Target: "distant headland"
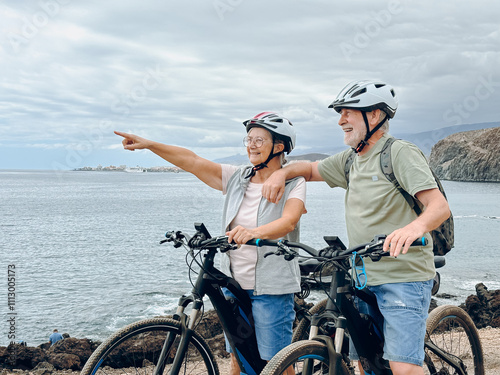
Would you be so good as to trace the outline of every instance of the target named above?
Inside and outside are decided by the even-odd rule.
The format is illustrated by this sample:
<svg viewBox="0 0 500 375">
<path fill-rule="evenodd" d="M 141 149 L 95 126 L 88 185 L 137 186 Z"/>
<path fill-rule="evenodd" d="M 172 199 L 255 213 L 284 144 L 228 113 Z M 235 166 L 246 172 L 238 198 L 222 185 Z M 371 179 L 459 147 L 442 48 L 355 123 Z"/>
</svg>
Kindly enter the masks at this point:
<svg viewBox="0 0 500 375">
<path fill-rule="evenodd" d="M 183 170 L 177 167 L 173 166 L 167 166 L 145 167 L 138 166 L 134 167 L 129 167 L 125 165 L 115 166 L 114 165 L 106 166 L 99 165 L 94 167 L 87 166 L 73 169 L 75 171 L 93 171 L 116 172 L 138 173 L 155 172 L 166 173 L 164 172 L 177 173 L 184 172 Z"/>
</svg>

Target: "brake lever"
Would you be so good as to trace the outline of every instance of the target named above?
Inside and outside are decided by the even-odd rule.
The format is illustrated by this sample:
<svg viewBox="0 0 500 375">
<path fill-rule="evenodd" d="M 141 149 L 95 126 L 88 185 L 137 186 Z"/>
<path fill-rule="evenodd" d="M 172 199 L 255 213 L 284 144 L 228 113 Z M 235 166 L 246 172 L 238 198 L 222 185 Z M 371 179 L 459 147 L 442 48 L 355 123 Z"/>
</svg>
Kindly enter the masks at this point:
<svg viewBox="0 0 500 375">
<path fill-rule="evenodd" d="M 224 253 L 231 250 L 235 250 L 239 248 L 240 246 L 237 244 L 231 244 L 227 243 L 229 244 L 224 244 L 220 246 L 220 252 L 223 253 Z"/>
<path fill-rule="evenodd" d="M 165 235 L 166 239 L 160 241 L 160 244 L 163 244 L 167 242 L 171 242 L 174 241 L 174 237 L 175 233 L 174 231 L 167 231 Z"/>
<path fill-rule="evenodd" d="M 264 259 L 270 255 L 284 255 L 284 259 L 288 261 L 290 261 L 294 259 L 298 254 L 299 253 L 290 248 L 285 244 L 281 242 L 280 241 L 277 245 L 278 249 L 274 252 L 269 252 L 264 255 Z"/>
<path fill-rule="evenodd" d="M 173 246 L 175 247 L 173 248 L 178 248 L 182 246 L 182 239 L 186 238 L 186 236 L 180 231 L 170 231 L 165 234 L 166 239 L 160 241 L 160 245 L 161 244 L 168 242 L 174 242 Z"/>
<path fill-rule="evenodd" d="M 387 251 L 380 250 L 369 254 L 368 255 L 373 262 L 375 262 L 380 261 L 382 257 L 389 256 L 390 256 L 390 253 Z"/>
</svg>

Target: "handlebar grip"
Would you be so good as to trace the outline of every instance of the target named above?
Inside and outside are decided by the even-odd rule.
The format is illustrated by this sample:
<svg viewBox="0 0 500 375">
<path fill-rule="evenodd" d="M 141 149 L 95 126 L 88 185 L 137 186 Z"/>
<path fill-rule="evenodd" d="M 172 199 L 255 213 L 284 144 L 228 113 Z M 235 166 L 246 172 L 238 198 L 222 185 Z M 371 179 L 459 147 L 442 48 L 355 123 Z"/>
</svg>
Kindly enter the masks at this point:
<svg viewBox="0 0 500 375">
<path fill-rule="evenodd" d="M 426 246 L 428 243 L 428 241 L 426 237 L 421 237 L 413 242 L 410 246 Z"/>
<path fill-rule="evenodd" d="M 266 246 L 276 246 L 278 242 L 277 240 L 270 240 L 256 239 L 252 239 L 245 244 L 250 245 L 251 245 L 259 247 Z"/>
</svg>

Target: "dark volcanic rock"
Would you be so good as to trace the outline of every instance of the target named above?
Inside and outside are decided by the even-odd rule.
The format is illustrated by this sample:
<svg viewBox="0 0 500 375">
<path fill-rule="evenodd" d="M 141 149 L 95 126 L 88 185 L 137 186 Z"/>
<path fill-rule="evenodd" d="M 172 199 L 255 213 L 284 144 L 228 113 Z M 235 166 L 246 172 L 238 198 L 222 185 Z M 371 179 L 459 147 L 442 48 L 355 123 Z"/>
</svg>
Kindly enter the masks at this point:
<svg viewBox="0 0 500 375">
<path fill-rule="evenodd" d="M 478 328 L 483 328 L 489 326 L 496 328 L 500 328 L 500 290 L 488 291 L 487 287 L 484 284 L 480 283 L 476 285 L 476 295 L 470 295 L 466 300 L 465 305 L 461 305 L 471 317 Z"/>
<path fill-rule="evenodd" d="M 32 371 L 35 375 L 50 375 L 55 369 L 55 367 L 51 364 L 47 362 L 42 362 L 38 364 Z"/>
<path fill-rule="evenodd" d="M 47 361 L 55 367 L 56 369 L 61 370 L 67 369 L 76 370 L 82 370 L 83 365 L 78 356 L 74 354 L 59 353 L 55 353 L 50 355 Z"/>
<path fill-rule="evenodd" d="M 223 333 L 222 326 L 215 310 L 209 310 L 208 312 L 204 313 L 203 318 L 197 326 L 196 330 L 203 338 L 208 339 L 212 338 L 219 335 Z"/>
<path fill-rule="evenodd" d="M 45 344 L 38 347 L 29 347 L 18 344 L 0 347 L 0 368 L 30 370 L 37 375 L 48 375 L 54 370 L 81 370 L 87 360 L 99 344 L 87 339 L 67 338 L 58 342 L 54 345 L 47 349 Z M 476 295 L 471 295 L 461 307 L 468 312 L 478 328 L 482 328 L 487 326 L 500 327 L 500 290 L 489 291 L 484 284 L 477 284 L 476 289 Z M 215 356 L 227 357 L 222 327 L 215 311 L 211 310 L 204 314 L 203 319 L 197 324 L 197 332 L 204 337 Z M 114 366 L 125 367 L 132 365 L 131 360 L 134 356 L 134 351 L 140 350 L 134 344 L 133 340 L 126 340 L 126 346 L 113 359 Z M 150 333 L 148 339 L 149 344 L 160 349 L 163 341 L 163 336 Z M 309 309 L 309 303 L 303 306 Z"/>
<path fill-rule="evenodd" d="M 27 369 L 31 369 L 37 365 L 40 362 L 44 361 L 47 357 L 46 352 L 39 348 L 35 347 L 30 347 L 19 344 L 11 344 L 7 347 L 0 348 L 0 367 L 11 368 Z"/>
<path fill-rule="evenodd" d="M 429 163 L 440 179 L 462 181 L 493 182 L 500 182 L 500 127 L 457 133 L 449 136 L 435 144 L 431 152 Z"/>
<path fill-rule="evenodd" d="M 98 345 L 87 339 L 68 338 L 60 341 L 47 349 L 45 344 L 35 347 L 30 347 L 18 344 L 12 344 L 7 347 L 0 347 L 0 367 L 25 369 L 29 370 L 44 362 L 51 364 L 57 369 L 64 369 L 81 370 L 84 364 Z"/>
<path fill-rule="evenodd" d="M 58 354 L 67 354 L 78 357 L 78 365 L 76 369 L 80 369 L 80 363 L 83 367 L 83 365 L 88 359 L 97 346 L 91 340 L 87 339 L 77 339 L 72 337 L 56 342 L 48 351 L 49 359 L 48 357 L 48 362 L 53 364 L 57 367 L 54 361 L 60 363 L 63 359 L 59 356 L 55 356 Z M 63 360 L 75 362 L 72 366 L 76 366 L 75 358 L 66 358 Z M 52 361 L 51 358 L 57 358 L 57 360 Z M 61 367 L 64 368 L 74 368 L 72 367 Z"/>
</svg>

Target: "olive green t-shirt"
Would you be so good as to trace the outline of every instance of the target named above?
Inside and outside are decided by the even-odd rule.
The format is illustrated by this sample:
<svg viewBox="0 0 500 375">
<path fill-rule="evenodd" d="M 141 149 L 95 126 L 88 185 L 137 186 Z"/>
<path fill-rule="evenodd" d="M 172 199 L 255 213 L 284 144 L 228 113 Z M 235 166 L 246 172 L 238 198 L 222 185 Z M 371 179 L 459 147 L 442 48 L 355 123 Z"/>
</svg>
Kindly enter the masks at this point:
<svg viewBox="0 0 500 375">
<path fill-rule="evenodd" d="M 318 168 L 320 174 L 330 187 L 340 187 L 347 189 L 345 197 L 345 217 L 349 244 L 352 246 L 371 241 L 376 234 L 389 234 L 415 220 L 416 214 L 393 184 L 384 175 L 380 166 L 380 154 L 383 146 L 390 135 L 386 134 L 364 155 L 356 155 L 350 170 L 349 187 L 345 178 L 344 167 L 350 149 L 323 160 L 319 163 Z M 428 245 L 424 247 L 411 247 L 407 254 L 402 254 L 396 258 L 384 256 L 379 262 L 372 262 L 369 258 L 365 258 L 367 285 L 376 285 L 401 282 L 424 281 L 434 278 L 435 272 L 431 236 L 427 232 Z M 415 145 L 405 141 L 398 140 L 393 143 L 391 150 L 391 157 L 394 173 L 401 186 L 413 196 L 421 191 L 438 187 L 424 155 Z"/>
</svg>

